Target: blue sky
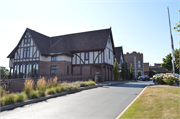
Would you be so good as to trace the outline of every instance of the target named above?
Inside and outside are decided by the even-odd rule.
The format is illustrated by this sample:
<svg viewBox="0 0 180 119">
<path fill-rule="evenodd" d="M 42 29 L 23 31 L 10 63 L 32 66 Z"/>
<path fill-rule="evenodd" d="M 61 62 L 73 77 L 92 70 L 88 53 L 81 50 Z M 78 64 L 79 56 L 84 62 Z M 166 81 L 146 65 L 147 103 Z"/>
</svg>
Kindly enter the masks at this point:
<svg viewBox="0 0 180 119">
<path fill-rule="evenodd" d="M 140 52 L 144 54 L 144 62 L 148 62 L 152 65 L 155 63 L 162 63 L 162 59 L 171 52 L 171 45 L 168 20 L 167 7 L 168 5 L 170 9 L 171 24 L 173 28 L 178 21 L 180 17 L 178 12 L 180 8 L 180 0 L 112 0 L 90 0 L 72 1 L 42 0 L 31 0 L 27 1 L 23 0 L 13 1 L 5 0 L 1 0 L 0 5 L 0 66 L 4 66 L 9 68 L 9 60 L 10 59 L 6 58 L 13 49 L 18 43 L 26 28 L 29 28 L 49 36 L 55 36 L 65 34 L 87 31 L 107 28 L 112 27 L 112 30 L 114 41 L 115 46 L 123 46 L 124 53 L 129 52 L 135 51 Z M 179 47 L 179 38 L 178 33 L 172 30 L 174 41 L 174 45 L 175 49 Z"/>
</svg>

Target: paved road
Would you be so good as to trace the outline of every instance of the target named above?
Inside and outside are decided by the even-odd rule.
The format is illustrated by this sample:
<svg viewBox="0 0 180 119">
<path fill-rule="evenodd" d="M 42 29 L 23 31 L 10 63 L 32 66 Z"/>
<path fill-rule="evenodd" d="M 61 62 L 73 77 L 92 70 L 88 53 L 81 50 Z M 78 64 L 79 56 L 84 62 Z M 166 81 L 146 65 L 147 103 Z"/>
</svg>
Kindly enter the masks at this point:
<svg viewBox="0 0 180 119">
<path fill-rule="evenodd" d="M 142 82 L 137 82 L 121 84 L 116 84 L 108 86 L 101 87 L 93 89 L 81 91 L 76 93 L 70 94 L 63 96 L 55 98 L 49 99 L 45 101 L 40 102 L 28 105 L 14 109 L 6 111 L 0 112 L 0 117 L 3 119 L 32 119 L 30 118 L 37 119 L 56 119 L 54 118 L 61 119 L 115 119 L 136 97 L 143 89 L 146 85 L 148 85 L 152 83 L 152 81 L 146 81 Z"/>
</svg>

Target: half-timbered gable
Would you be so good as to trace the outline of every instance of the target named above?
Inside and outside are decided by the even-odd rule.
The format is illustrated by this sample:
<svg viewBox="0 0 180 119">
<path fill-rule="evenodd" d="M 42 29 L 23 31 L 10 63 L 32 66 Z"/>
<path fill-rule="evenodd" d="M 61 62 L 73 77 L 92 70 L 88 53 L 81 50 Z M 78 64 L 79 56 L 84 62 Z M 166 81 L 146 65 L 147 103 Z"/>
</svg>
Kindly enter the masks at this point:
<svg viewBox="0 0 180 119">
<path fill-rule="evenodd" d="M 9 63 L 10 69 L 13 69 L 13 77 L 16 78 L 35 77 L 33 76 L 46 75 L 73 74 L 88 75 L 92 75 L 96 73 L 100 73 L 105 79 L 105 80 L 112 79 L 112 69 L 114 61 L 115 50 L 114 49 L 114 45 L 111 28 L 107 29 L 98 30 L 78 33 L 49 37 L 33 30 L 27 28 L 18 44 L 12 52 L 8 56 L 10 59 Z"/>
<path fill-rule="evenodd" d="M 124 56 L 122 47 L 115 47 L 115 57 L 119 65 L 119 69 L 122 69 L 122 64 L 125 60 L 124 61 Z"/>
</svg>

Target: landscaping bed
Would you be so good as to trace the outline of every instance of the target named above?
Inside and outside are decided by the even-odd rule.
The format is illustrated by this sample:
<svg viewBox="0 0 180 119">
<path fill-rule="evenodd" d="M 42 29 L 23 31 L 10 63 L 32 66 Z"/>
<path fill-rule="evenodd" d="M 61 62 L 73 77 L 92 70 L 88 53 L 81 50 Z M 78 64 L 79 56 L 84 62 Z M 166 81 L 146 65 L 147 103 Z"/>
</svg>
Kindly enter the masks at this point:
<svg viewBox="0 0 180 119">
<path fill-rule="evenodd" d="M 140 118 L 170 118 L 175 119 L 180 118 L 180 87 L 171 86 L 167 87 L 168 86 L 164 87 L 161 84 L 161 88 L 160 86 L 147 87 L 141 95 L 137 99 L 123 114 L 120 118 L 120 119 L 127 118 L 139 119 Z"/>
<path fill-rule="evenodd" d="M 34 88 L 34 84 L 33 80 L 29 79 L 26 79 L 24 85 L 25 83 L 25 87 L 23 92 L 19 93 L 12 93 L 8 94 L 8 92 L 1 88 L 0 87 L 1 97 L 0 99 L 1 103 L 1 110 L 4 109 L 2 110 L 6 109 L 2 107 L 7 107 L 12 104 L 17 106 L 20 105 L 28 104 L 34 102 L 38 102 L 38 101 L 62 95 L 74 92 L 81 90 L 90 88 L 96 85 L 96 83 L 95 82 L 91 80 L 82 82 L 78 81 L 73 83 L 64 83 L 58 84 L 57 81 L 57 77 L 53 78 L 55 79 L 49 79 L 47 82 L 44 77 L 39 79 L 36 86 Z M 35 99 L 37 100 L 32 100 Z"/>
</svg>

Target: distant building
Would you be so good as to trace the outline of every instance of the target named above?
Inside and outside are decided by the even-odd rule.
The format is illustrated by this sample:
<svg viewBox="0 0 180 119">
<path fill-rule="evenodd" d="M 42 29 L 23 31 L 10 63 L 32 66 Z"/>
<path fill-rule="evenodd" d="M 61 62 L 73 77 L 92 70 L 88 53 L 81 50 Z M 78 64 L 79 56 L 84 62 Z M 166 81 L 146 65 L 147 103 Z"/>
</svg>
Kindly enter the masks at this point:
<svg viewBox="0 0 180 119">
<path fill-rule="evenodd" d="M 149 75 L 149 63 L 144 63 L 144 75 L 150 76 Z"/>
<path fill-rule="evenodd" d="M 143 53 L 139 53 L 138 51 L 138 53 L 134 51 L 135 52 L 130 53 L 126 52 L 128 53 L 124 54 L 124 58 L 127 63 L 128 69 L 130 69 L 130 66 L 131 62 L 134 69 L 134 75 L 136 79 L 138 76 L 144 75 L 144 70 L 143 57 Z"/>
<path fill-rule="evenodd" d="M 154 66 L 149 66 L 149 71 L 155 70 L 157 73 L 167 73 L 169 72 L 160 65 L 163 63 L 154 63 Z"/>
</svg>

